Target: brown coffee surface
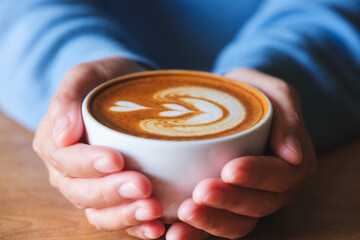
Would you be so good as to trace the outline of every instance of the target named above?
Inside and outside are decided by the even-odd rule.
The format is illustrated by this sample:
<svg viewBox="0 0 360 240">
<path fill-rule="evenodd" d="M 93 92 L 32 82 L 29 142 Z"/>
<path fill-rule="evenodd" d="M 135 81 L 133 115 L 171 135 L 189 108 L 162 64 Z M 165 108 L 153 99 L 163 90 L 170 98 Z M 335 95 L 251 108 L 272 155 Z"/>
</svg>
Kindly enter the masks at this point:
<svg viewBox="0 0 360 240">
<path fill-rule="evenodd" d="M 110 82 L 93 93 L 88 104 L 89 113 L 100 123 L 114 130 L 131 135 L 146 138 L 166 140 L 199 140 L 229 136 L 251 128 L 265 117 L 268 107 L 267 103 L 262 95 L 252 88 L 232 80 L 210 74 L 187 71 L 155 71 L 126 76 Z"/>
</svg>

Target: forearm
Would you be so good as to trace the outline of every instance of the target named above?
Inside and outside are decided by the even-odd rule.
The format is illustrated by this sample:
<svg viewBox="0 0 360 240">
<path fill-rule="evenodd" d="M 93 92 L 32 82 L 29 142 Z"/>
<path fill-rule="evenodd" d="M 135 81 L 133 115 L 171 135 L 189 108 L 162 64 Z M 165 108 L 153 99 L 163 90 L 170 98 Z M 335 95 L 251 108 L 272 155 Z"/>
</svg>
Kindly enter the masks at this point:
<svg viewBox="0 0 360 240">
<path fill-rule="evenodd" d="M 46 0 L 34 1 L 28 1 L 22 5 L 10 0 L 3 0 L 1 5 L 0 21 L 3 25 L 0 31 L 0 60 L 1 64 L 0 77 L 0 105 L 3 111 L 28 128 L 34 131 L 40 119 L 46 111 L 49 100 L 59 85 L 66 71 L 76 64 L 103 58 L 118 56 L 126 58 L 148 65 L 153 64 L 142 56 L 139 48 L 122 26 L 110 20 L 95 5 L 95 1 L 50 1 Z"/>
<path fill-rule="evenodd" d="M 360 73 L 360 37 L 358 28 L 360 20 L 360 3 L 353 1 L 343 1 L 339 3 L 330 0 L 314 1 L 291 1 L 273 0 L 267 2 L 257 15 L 236 38 L 220 55 L 215 66 L 215 72 L 223 74 L 239 67 L 246 67 L 253 68 L 280 78 L 290 83 L 299 93 L 302 100 L 305 117 L 309 131 L 318 149 L 331 145 L 354 133 L 360 129 L 360 82 L 357 77 Z"/>
</svg>

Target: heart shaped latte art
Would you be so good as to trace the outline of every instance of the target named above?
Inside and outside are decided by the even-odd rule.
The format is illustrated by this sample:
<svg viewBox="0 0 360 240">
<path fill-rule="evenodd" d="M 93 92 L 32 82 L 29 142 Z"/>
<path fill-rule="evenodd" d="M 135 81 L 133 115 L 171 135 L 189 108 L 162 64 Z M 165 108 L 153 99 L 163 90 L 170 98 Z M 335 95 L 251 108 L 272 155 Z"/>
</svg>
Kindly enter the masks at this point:
<svg viewBox="0 0 360 240">
<path fill-rule="evenodd" d="M 231 129 L 241 123 L 245 117 L 245 111 L 243 106 L 239 100 L 232 96 L 224 92 L 209 88 L 203 87 L 176 87 L 163 90 L 154 94 L 152 97 L 169 110 L 159 112 L 159 118 L 153 119 L 144 119 L 139 122 L 139 126 L 145 131 L 156 134 L 166 136 L 199 136 L 212 134 L 222 132 Z M 120 112 L 139 111 L 151 108 L 127 101 L 117 101 L 110 109 L 116 112 Z M 193 106 L 190 110 L 187 106 Z"/>
<path fill-rule="evenodd" d="M 127 101 L 117 101 L 116 104 L 116 106 L 111 107 L 110 110 L 120 112 L 125 112 L 139 110 L 143 109 L 147 109 L 149 107 L 145 107 L 135 103 Z"/>
</svg>

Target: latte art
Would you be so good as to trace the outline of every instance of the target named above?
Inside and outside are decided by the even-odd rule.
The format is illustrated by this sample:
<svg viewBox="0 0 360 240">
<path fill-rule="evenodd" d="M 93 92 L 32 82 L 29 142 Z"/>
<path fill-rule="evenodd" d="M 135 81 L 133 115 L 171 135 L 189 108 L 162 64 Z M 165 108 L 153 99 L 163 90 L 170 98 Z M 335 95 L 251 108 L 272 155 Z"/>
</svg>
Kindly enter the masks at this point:
<svg viewBox="0 0 360 240">
<path fill-rule="evenodd" d="M 167 140 L 198 140 L 222 137 L 232 135 L 248 129 L 257 124 L 265 115 L 266 111 L 264 98 L 255 90 L 243 84 L 214 75 L 202 73 L 182 72 L 170 71 L 162 74 L 152 73 L 130 75 L 106 84 L 92 94 L 88 107 L 90 113 L 100 123 L 110 128 L 123 133 L 140 137 Z"/>
<path fill-rule="evenodd" d="M 245 116 L 245 110 L 239 100 L 226 93 L 209 88 L 199 87 L 178 87 L 164 90 L 154 94 L 153 98 L 160 102 L 164 102 L 162 105 L 170 110 L 160 112 L 158 119 L 146 119 L 139 122 L 139 126 L 146 132 L 167 136 L 198 136 L 219 133 L 230 129 L 241 123 Z M 149 107 L 139 105 L 135 103 L 124 101 L 118 101 L 115 106 L 111 107 L 110 110 L 118 112 L 133 111 L 137 111 L 145 109 L 149 109 Z M 193 110 L 186 108 L 184 104 L 193 106 Z M 169 103 L 174 101 L 179 104 Z"/>
</svg>

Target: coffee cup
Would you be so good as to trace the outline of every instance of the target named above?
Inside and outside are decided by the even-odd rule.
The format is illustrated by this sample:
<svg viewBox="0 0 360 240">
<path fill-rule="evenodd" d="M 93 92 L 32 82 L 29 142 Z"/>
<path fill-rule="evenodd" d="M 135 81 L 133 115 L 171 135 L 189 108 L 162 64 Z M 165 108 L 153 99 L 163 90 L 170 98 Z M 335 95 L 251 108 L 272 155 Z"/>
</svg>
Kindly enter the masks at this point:
<svg viewBox="0 0 360 240">
<path fill-rule="evenodd" d="M 144 72 L 127 75 L 108 81 L 92 90 L 83 101 L 82 112 L 88 144 L 107 146 L 115 149 L 122 153 L 125 158 L 126 168 L 141 172 L 149 178 L 153 185 L 153 195 L 160 200 L 163 207 L 163 219 L 167 224 L 177 220 L 177 209 L 184 200 L 191 197 L 194 188 L 202 179 L 220 177 L 221 170 L 226 163 L 236 157 L 247 155 L 259 155 L 263 153 L 266 145 L 271 125 L 272 107 L 268 98 L 255 88 L 233 80 L 220 76 L 202 72 L 179 70 L 165 70 Z"/>
</svg>

